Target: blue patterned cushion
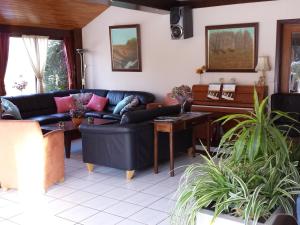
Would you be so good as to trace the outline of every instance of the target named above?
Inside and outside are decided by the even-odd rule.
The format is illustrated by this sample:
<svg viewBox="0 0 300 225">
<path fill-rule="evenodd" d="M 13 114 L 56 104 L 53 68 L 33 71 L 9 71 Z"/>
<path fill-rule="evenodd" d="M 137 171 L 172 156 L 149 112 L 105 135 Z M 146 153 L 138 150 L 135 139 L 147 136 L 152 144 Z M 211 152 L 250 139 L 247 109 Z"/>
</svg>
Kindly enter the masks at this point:
<svg viewBox="0 0 300 225">
<path fill-rule="evenodd" d="M 113 114 L 119 114 L 122 109 L 128 104 L 131 102 L 134 97 L 135 96 L 131 95 L 124 98 L 124 99 L 117 104 L 113 111 Z"/>
<path fill-rule="evenodd" d="M 138 106 L 139 102 L 139 100 L 137 96 L 134 96 L 134 97 L 131 102 L 124 107 L 120 112 L 120 116 L 121 115 L 126 112 L 131 110 L 135 107 Z"/>
<path fill-rule="evenodd" d="M 19 110 L 17 106 L 10 101 L 6 99 L 2 98 L 1 97 L 2 104 L 2 108 L 4 111 L 4 113 L 10 114 L 14 116 L 17 119 L 21 120 L 22 118 Z"/>
</svg>

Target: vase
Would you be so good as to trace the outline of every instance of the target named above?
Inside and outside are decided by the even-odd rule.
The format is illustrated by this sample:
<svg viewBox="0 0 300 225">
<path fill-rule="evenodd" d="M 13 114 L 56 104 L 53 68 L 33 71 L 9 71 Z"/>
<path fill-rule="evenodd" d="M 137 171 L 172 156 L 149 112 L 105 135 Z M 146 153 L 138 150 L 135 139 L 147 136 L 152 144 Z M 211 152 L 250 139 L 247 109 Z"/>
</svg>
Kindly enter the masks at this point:
<svg viewBox="0 0 300 225">
<path fill-rule="evenodd" d="M 73 123 L 75 127 L 79 127 L 80 123 L 81 124 L 83 120 L 83 118 L 72 118 L 72 123 Z"/>
</svg>

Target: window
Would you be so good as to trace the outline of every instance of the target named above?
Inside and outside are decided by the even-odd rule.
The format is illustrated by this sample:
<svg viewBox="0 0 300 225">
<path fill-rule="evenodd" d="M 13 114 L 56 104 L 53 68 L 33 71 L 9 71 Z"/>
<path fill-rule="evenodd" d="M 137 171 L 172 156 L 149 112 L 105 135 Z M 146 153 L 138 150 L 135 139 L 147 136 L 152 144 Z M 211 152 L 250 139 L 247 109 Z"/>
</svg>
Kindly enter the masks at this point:
<svg viewBox="0 0 300 225">
<path fill-rule="evenodd" d="M 36 79 L 29 59 L 22 38 L 16 37 L 10 37 L 9 55 L 7 67 L 5 78 L 5 84 L 7 95 L 12 96 L 24 94 L 31 94 L 36 93 Z M 48 45 L 47 60 L 45 70 L 44 78 L 43 80 L 45 92 L 57 90 L 64 90 L 68 89 L 68 81 L 67 70 L 64 56 L 63 45 L 63 41 L 59 40 L 49 40 Z"/>
</svg>

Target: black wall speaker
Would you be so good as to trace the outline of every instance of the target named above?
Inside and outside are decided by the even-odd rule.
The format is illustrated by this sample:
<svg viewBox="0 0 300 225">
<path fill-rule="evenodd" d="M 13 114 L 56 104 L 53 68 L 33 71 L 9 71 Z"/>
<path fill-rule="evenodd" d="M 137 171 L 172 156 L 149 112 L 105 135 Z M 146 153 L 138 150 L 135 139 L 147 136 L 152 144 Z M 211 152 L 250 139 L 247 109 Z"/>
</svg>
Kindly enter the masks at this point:
<svg viewBox="0 0 300 225">
<path fill-rule="evenodd" d="M 181 6 L 183 7 L 177 7 L 171 8 L 170 13 L 170 19 L 171 37 L 172 39 L 177 40 L 189 38 L 193 36 L 193 27 L 192 10 L 191 8 L 186 6 Z"/>
</svg>

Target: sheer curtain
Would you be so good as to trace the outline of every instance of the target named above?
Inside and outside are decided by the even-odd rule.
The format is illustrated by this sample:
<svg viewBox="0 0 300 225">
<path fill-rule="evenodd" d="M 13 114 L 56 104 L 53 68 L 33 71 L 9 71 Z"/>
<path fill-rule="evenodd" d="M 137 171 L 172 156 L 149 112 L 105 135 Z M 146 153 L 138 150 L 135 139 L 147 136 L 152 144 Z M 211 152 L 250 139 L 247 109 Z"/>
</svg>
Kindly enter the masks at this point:
<svg viewBox="0 0 300 225">
<path fill-rule="evenodd" d="M 44 91 L 43 84 L 43 80 L 46 62 L 47 57 L 48 41 L 49 37 L 45 36 L 26 35 L 22 35 L 22 38 L 29 57 L 33 71 L 37 80 L 37 92 L 39 93 L 43 93 Z"/>
<path fill-rule="evenodd" d="M 0 96 L 6 95 L 4 80 L 5 75 L 6 71 L 7 64 L 9 52 L 9 34 L 0 32 Z"/>
</svg>

